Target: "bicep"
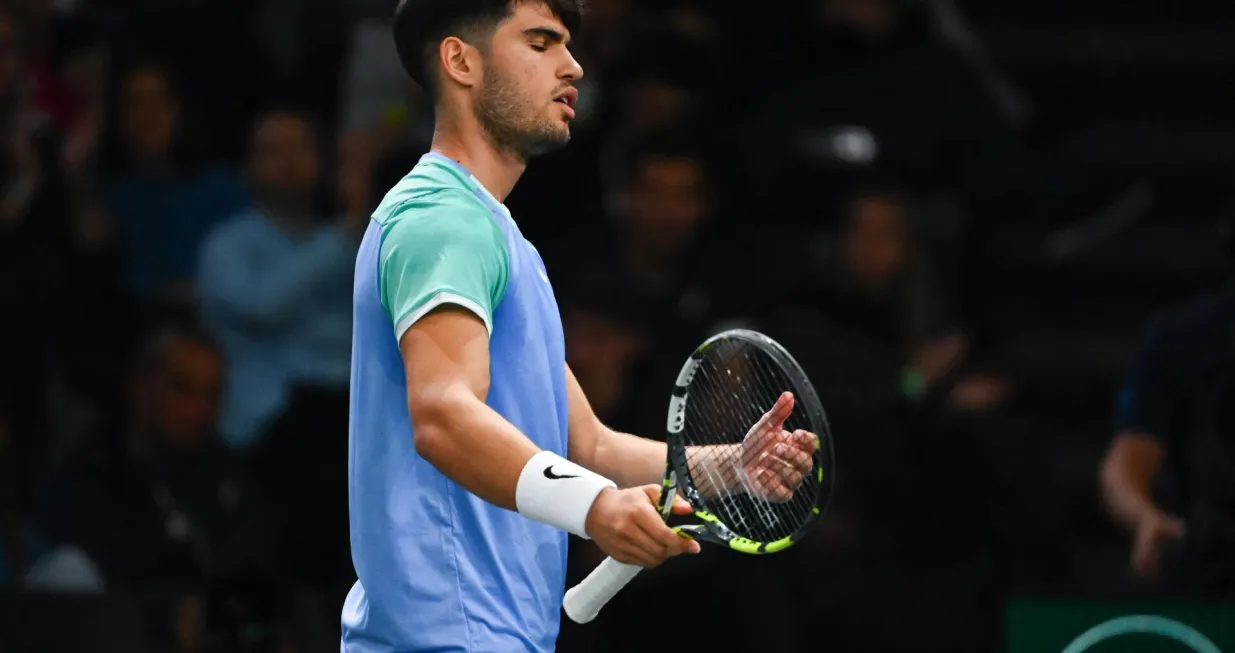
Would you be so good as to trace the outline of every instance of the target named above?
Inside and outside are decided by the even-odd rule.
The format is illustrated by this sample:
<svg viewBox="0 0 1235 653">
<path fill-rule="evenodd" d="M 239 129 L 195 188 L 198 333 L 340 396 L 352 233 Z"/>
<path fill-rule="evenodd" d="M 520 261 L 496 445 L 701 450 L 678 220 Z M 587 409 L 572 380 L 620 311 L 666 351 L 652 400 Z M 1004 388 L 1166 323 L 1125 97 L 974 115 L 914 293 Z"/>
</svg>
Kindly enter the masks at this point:
<svg viewBox="0 0 1235 653">
<path fill-rule="evenodd" d="M 449 401 L 453 392 L 466 391 L 482 401 L 486 399 L 489 387 L 489 364 L 488 333 L 485 323 L 471 310 L 450 304 L 438 307 L 424 316 L 406 330 L 400 339 L 400 347 L 406 376 L 409 406 L 413 421 L 432 412 L 432 407 Z"/>
</svg>

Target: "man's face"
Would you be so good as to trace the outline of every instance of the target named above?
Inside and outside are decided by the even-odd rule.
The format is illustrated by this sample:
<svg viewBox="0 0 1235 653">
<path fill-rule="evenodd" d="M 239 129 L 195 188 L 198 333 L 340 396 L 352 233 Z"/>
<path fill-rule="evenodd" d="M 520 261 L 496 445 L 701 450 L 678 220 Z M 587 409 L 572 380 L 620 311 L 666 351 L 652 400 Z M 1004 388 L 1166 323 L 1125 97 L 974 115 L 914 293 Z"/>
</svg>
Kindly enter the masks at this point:
<svg viewBox="0 0 1235 653">
<path fill-rule="evenodd" d="M 889 281 L 902 271 L 905 263 L 908 236 L 904 207 L 894 200 L 880 197 L 869 197 L 858 200 L 851 209 L 845 237 L 845 251 L 848 266 L 857 279 L 866 285 L 879 286 Z"/>
<path fill-rule="evenodd" d="M 526 159 L 565 146 L 570 140 L 569 123 L 575 116 L 573 106 L 577 97 L 573 84 L 584 75 L 581 67 L 567 48 L 569 35 L 561 21 L 544 4 L 525 2 L 516 5 L 512 16 L 497 27 L 486 57 L 483 82 L 475 89 L 475 112 L 482 126 L 501 148 L 509 148 Z"/>
<path fill-rule="evenodd" d="M 276 197 L 294 200 L 309 199 L 316 188 L 320 175 L 320 163 L 315 136 L 308 122 L 299 116 L 277 112 L 264 118 L 256 129 L 251 164 L 254 181 L 261 190 Z"/>
<path fill-rule="evenodd" d="M 223 363 L 217 352 L 206 346 L 188 341 L 178 341 L 168 345 L 161 365 L 149 371 L 139 380 L 137 391 L 138 415 L 144 422 L 144 430 L 151 435 L 159 446 L 174 449 L 191 449 L 203 443 L 210 437 L 217 419 L 223 369 Z"/>
<path fill-rule="evenodd" d="M 669 126 L 685 117 L 689 111 L 693 100 L 690 90 L 665 80 L 647 79 L 634 81 L 623 93 L 624 130 L 629 136 L 636 137 Z"/>
<path fill-rule="evenodd" d="M 124 125 L 130 144 L 140 155 L 155 158 L 163 156 L 168 152 L 175 134 L 178 117 L 177 107 L 170 94 L 166 79 L 158 71 L 142 70 L 131 75 L 127 81 L 124 96 Z"/>
<path fill-rule="evenodd" d="M 641 239 L 645 244 L 662 243 L 668 250 L 678 247 L 692 235 L 704 217 L 706 209 L 703 172 L 698 162 L 688 158 L 653 158 L 640 165 L 628 191 L 628 200 L 632 225 L 645 236 Z"/>
</svg>

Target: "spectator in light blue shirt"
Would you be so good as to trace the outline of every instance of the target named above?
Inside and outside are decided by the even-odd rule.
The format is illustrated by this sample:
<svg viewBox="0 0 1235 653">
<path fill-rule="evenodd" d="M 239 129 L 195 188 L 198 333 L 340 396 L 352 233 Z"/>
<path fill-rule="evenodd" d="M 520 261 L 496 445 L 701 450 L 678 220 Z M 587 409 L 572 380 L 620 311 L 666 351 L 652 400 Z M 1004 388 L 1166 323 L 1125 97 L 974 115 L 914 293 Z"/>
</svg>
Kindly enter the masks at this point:
<svg viewBox="0 0 1235 653">
<path fill-rule="evenodd" d="M 176 306 L 191 304 L 195 295 L 193 274 L 198 250 L 209 231 L 250 202 L 241 180 L 229 170 L 209 164 L 200 144 L 200 134 L 186 113 L 193 104 L 182 96 L 171 72 L 157 64 L 143 63 L 131 69 L 123 78 L 115 113 L 116 119 L 103 152 L 105 164 L 116 173 L 108 180 L 105 190 L 106 205 L 124 247 L 128 265 L 126 272 L 128 288 L 140 301 Z"/>
<path fill-rule="evenodd" d="M 253 444 L 266 426 L 285 408 L 296 387 L 330 388 L 345 393 L 349 380 L 351 323 L 351 285 L 356 249 L 368 215 L 323 221 L 317 208 L 322 166 L 318 142 L 310 119 L 293 110 L 271 110 L 259 118 L 254 130 L 249 173 L 255 204 L 218 227 L 207 238 L 200 257 L 199 278 L 202 316 L 222 345 L 230 364 L 222 424 L 223 435 L 236 448 Z"/>
</svg>

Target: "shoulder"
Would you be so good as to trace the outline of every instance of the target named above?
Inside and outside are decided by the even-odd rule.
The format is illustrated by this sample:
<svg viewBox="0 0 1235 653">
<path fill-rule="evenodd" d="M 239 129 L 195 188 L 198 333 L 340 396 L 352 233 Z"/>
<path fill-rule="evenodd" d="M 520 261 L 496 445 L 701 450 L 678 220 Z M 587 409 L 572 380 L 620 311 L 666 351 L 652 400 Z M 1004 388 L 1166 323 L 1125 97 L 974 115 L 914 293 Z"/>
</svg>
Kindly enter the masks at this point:
<svg viewBox="0 0 1235 653">
<path fill-rule="evenodd" d="M 488 218 L 489 211 L 482 201 L 454 174 L 440 166 L 423 160 L 389 190 L 374 213 L 374 218 L 384 226 L 389 222 L 435 213 L 455 213 L 464 212 L 470 215 L 483 215 Z"/>
<path fill-rule="evenodd" d="M 440 188 L 420 193 L 388 206 L 380 207 L 375 217 L 382 230 L 383 250 L 390 245 L 415 245 L 423 247 L 436 247 L 448 244 L 484 245 L 505 248 L 505 237 L 495 218 L 479 200 L 460 189 Z"/>
</svg>

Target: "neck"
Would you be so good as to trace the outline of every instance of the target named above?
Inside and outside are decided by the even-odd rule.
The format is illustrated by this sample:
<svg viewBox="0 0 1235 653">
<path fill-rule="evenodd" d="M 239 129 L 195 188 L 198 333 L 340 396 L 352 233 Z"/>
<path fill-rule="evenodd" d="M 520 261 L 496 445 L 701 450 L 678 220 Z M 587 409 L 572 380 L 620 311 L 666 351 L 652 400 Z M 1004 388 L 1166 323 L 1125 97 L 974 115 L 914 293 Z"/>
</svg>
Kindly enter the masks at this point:
<svg viewBox="0 0 1235 653">
<path fill-rule="evenodd" d="M 440 119 L 436 126 L 431 150 L 457 162 L 467 170 L 500 202 L 505 202 L 526 168 L 527 162 L 524 157 L 495 143 L 485 132 L 472 116 L 465 119 L 453 118 Z"/>
</svg>

